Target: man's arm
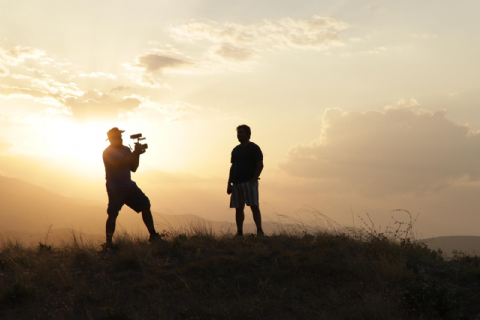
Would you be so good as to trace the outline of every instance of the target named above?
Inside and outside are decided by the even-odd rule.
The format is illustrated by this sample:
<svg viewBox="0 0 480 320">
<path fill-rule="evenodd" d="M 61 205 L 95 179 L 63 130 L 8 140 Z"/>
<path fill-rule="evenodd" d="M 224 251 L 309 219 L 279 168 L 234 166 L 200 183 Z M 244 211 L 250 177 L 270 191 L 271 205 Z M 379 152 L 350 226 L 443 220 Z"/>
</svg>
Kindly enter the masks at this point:
<svg viewBox="0 0 480 320">
<path fill-rule="evenodd" d="M 131 165 L 137 155 L 134 153 L 132 153 L 127 156 L 122 158 L 118 158 L 104 157 L 104 159 L 105 163 L 115 168 L 120 169 Z"/>
<path fill-rule="evenodd" d="M 256 169 L 251 181 L 252 184 L 257 181 L 258 181 L 260 175 L 264 167 L 263 163 L 263 159 L 262 161 L 256 161 Z"/>
<path fill-rule="evenodd" d="M 227 186 L 227 194 L 230 194 L 231 193 L 232 185 L 232 180 L 231 182 L 232 177 L 233 167 L 233 162 L 232 164 L 229 171 L 229 176 Z"/>
<path fill-rule="evenodd" d="M 227 186 L 227 194 L 231 194 L 233 189 L 233 184 L 232 179 L 234 168 L 234 153 L 232 150 L 231 157 L 231 166 L 229 172 L 229 176 Z"/>
<path fill-rule="evenodd" d="M 103 157 L 105 163 L 115 168 L 119 169 L 130 166 L 135 163 L 135 160 L 137 160 L 137 164 L 135 168 L 135 171 L 138 167 L 140 151 L 141 150 L 134 150 L 133 153 L 121 158 L 118 158 L 112 157 L 108 155 Z"/>
<path fill-rule="evenodd" d="M 261 147 L 256 146 L 256 148 L 254 152 L 256 168 L 253 176 L 251 182 L 253 184 L 258 181 L 260 175 L 264 167 L 263 162 L 263 154 L 260 148 Z"/>
<path fill-rule="evenodd" d="M 140 145 L 141 144 L 136 143 L 135 146 L 134 153 L 133 151 L 132 155 L 135 155 L 131 164 L 130 169 L 132 172 L 136 172 L 139 166 L 139 163 L 140 155 L 146 152 L 146 150 L 141 148 Z"/>
<path fill-rule="evenodd" d="M 136 172 L 137 168 L 138 170 L 139 164 L 140 154 L 136 154 L 130 166 L 130 170 L 133 172 Z M 133 153 L 132 154 L 133 156 Z"/>
</svg>

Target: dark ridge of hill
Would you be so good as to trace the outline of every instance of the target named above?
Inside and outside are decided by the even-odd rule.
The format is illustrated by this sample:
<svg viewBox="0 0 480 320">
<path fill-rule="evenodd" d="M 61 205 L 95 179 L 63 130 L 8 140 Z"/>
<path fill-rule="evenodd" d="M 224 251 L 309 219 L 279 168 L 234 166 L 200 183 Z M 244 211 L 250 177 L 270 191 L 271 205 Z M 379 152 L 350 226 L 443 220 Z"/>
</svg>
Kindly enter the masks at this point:
<svg viewBox="0 0 480 320">
<path fill-rule="evenodd" d="M 361 320 L 366 319 L 413 320 L 436 319 L 450 320 L 473 319 L 480 313 L 479 294 L 480 259 L 468 257 L 455 257 L 450 260 L 416 242 L 399 243 L 381 236 L 359 237 L 321 232 L 317 234 L 282 234 L 269 237 L 254 237 L 212 236 L 199 229 L 189 233 L 173 235 L 155 243 L 147 243 L 146 239 L 126 234 L 120 237 L 112 250 L 100 251 L 94 246 L 72 243 L 54 247 L 42 246 L 26 248 L 10 244 L 0 245 L 0 319 L 79 319 L 257 319 L 261 320 L 306 319 L 336 319 Z"/>
<path fill-rule="evenodd" d="M 442 237 L 437 237 L 419 240 L 423 242 L 430 248 L 434 250 L 440 249 L 448 256 L 452 256 L 452 251 L 461 251 L 468 254 L 473 255 L 473 254 L 480 255 L 480 236 L 440 236 Z"/>
</svg>

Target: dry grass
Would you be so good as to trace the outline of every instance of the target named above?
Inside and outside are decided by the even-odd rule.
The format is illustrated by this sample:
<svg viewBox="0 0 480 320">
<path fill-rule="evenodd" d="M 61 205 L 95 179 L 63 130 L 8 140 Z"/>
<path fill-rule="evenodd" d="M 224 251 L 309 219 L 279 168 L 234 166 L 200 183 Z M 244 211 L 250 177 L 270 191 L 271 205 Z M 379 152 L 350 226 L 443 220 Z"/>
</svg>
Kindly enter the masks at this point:
<svg viewBox="0 0 480 320">
<path fill-rule="evenodd" d="M 314 229 L 310 221 L 296 230 L 284 230 L 265 238 L 258 238 L 253 235 L 236 238 L 231 233 L 215 234 L 208 225 L 189 226 L 179 230 L 163 233 L 163 241 L 150 245 L 144 236 L 124 233 L 117 236 L 114 250 L 104 252 L 75 233 L 70 241 L 54 246 L 46 244 L 27 248 L 12 241 L 4 241 L 0 251 L 0 319 L 273 319 L 473 319 L 480 309 L 476 304 L 480 290 L 476 284 L 480 278 L 480 259 L 459 254 L 447 261 L 440 253 L 428 249 L 423 245 L 410 240 L 411 228 L 391 233 L 378 232 L 366 223 L 362 230 L 345 230 L 328 219 Z"/>
</svg>

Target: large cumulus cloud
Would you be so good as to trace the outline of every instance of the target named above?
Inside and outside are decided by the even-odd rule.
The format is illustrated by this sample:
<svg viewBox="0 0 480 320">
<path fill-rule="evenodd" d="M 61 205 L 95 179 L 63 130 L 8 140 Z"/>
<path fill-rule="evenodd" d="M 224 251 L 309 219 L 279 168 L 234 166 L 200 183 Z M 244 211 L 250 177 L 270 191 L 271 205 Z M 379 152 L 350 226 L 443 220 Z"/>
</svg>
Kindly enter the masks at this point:
<svg viewBox="0 0 480 320">
<path fill-rule="evenodd" d="M 315 181 L 324 189 L 330 185 L 336 188 L 341 185 L 343 189 L 355 192 L 362 195 L 374 197 L 395 194 L 420 194 L 437 191 L 459 181 L 474 181 L 480 179 L 480 133 L 472 133 L 467 126 L 457 124 L 447 119 L 445 111 L 431 112 L 423 110 L 414 110 L 404 101 L 396 107 L 389 107 L 382 110 L 371 110 L 364 112 L 345 112 L 339 109 L 329 109 L 324 112 L 320 137 L 312 144 L 295 147 L 291 150 L 285 163 L 281 164 L 281 168 L 291 175 L 307 178 Z"/>
</svg>

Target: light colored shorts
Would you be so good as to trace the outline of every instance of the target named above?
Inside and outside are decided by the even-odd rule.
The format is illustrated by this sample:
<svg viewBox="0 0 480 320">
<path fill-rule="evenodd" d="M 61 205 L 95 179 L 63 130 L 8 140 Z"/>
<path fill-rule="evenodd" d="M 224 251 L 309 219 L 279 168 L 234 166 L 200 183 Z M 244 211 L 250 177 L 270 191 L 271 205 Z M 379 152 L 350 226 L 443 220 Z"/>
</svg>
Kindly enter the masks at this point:
<svg viewBox="0 0 480 320">
<path fill-rule="evenodd" d="M 233 184 L 233 188 L 230 200 L 230 208 L 243 208 L 245 205 L 250 206 L 259 206 L 259 193 L 258 189 L 259 185 L 258 180 L 253 186 L 250 182 L 246 182 L 237 184 Z"/>
</svg>

